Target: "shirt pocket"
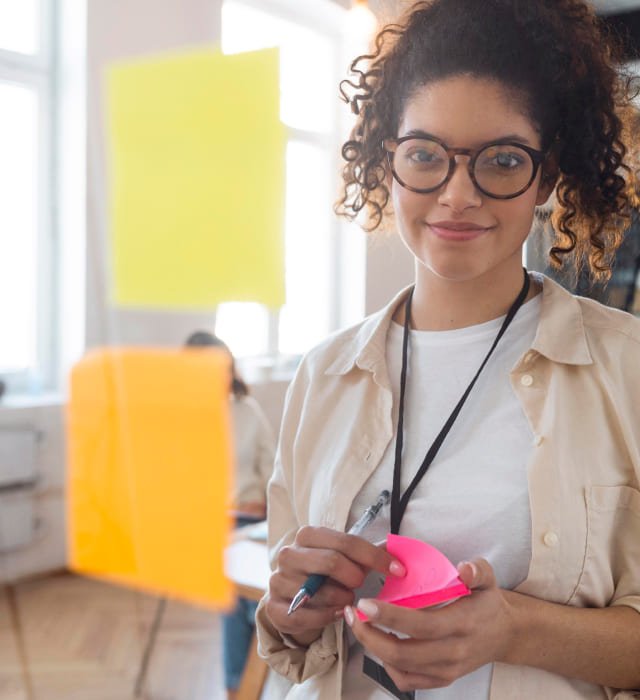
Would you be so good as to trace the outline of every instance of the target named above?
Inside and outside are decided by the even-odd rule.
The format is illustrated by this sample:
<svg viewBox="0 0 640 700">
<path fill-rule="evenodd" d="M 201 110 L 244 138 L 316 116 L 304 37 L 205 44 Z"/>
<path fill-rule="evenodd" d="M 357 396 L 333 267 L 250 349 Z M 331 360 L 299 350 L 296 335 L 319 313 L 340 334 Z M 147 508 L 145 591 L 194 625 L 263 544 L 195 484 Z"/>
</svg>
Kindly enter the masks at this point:
<svg viewBox="0 0 640 700">
<path fill-rule="evenodd" d="M 587 533 L 583 565 L 577 586 L 568 604 L 583 607 L 606 607 L 621 596 L 640 595 L 640 491 L 630 486 L 590 486 L 586 493 L 587 521 Z"/>
</svg>

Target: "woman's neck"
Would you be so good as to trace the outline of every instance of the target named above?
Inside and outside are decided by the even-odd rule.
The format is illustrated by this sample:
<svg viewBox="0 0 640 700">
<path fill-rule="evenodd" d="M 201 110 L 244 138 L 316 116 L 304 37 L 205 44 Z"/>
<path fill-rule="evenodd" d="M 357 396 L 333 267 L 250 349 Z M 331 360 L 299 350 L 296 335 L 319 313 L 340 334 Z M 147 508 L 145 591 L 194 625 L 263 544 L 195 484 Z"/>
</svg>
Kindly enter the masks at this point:
<svg viewBox="0 0 640 700">
<path fill-rule="evenodd" d="M 411 328 L 418 330 L 442 331 L 467 327 L 483 323 L 505 315 L 515 300 L 523 285 L 523 272 L 521 266 L 513 267 L 499 275 L 491 274 L 464 281 L 451 281 L 437 276 L 421 266 L 416 272 L 416 282 L 411 311 Z M 526 302 L 541 292 L 541 285 L 532 279 Z M 404 304 L 400 304 L 393 318 L 399 323 L 404 323 Z"/>
</svg>

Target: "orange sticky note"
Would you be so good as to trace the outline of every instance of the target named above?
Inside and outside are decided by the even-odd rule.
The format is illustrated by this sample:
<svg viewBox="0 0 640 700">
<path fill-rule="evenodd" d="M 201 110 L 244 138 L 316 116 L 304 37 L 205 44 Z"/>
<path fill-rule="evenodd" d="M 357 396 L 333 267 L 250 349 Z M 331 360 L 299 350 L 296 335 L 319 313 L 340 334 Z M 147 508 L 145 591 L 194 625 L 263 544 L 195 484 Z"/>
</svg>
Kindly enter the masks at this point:
<svg viewBox="0 0 640 700">
<path fill-rule="evenodd" d="M 229 533 L 228 498 L 232 459 L 229 417 L 229 357 L 212 349 L 186 349 L 172 350 L 129 348 L 92 351 L 72 370 L 68 420 L 68 531 L 70 568 L 80 573 L 99 576 L 137 588 L 211 606 L 227 606 L 232 598 L 232 586 L 223 573 L 223 553 Z"/>
</svg>

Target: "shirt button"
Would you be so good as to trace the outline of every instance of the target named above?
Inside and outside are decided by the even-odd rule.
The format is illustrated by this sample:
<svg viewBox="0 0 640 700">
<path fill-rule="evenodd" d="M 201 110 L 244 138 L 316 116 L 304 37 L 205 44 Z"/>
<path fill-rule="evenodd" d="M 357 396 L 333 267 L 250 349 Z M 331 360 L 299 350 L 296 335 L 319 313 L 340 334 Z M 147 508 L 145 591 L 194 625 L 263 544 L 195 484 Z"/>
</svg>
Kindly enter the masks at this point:
<svg viewBox="0 0 640 700">
<path fill-rule="evenodd" d="M 526 374 L 521 377 L 520 381 L 522 385 L 526 387 L 530 387 L 533 383 L 533 378 L 530 374 Z"/>
<path fill-rule="evenodd" d="M 535 435 L 533 441 L 533 442 L 536 447 L 541 445 L 543 443 L 544 439 L 545 438 L 541 435 Z"/>
<path fill-rule="evenodd" d="M 559 542 L 559 538 L 557 534 L 552 531 L 548 531 L 550 532 L 545 533 L 543 537 L 543 541 L 546 546 L 552 548 L 557 546 Z"/>
</svg>

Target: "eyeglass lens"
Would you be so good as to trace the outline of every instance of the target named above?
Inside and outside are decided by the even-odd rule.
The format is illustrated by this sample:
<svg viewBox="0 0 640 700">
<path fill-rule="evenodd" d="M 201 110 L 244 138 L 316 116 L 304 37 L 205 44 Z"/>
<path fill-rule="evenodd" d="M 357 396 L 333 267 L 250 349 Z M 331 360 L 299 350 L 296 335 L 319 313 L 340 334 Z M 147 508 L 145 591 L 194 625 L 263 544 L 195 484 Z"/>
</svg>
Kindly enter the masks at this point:
<svg viewBox="0 0 640 700">
<path fill-rule="evenodd" d="M 474 163 L 473 172 L 477 185 L 489 195 L 508 196 L 519 192 L 529 185 L 535 166 L 529 153 L 523 149 L 513 145 L 494 144 L 486 147 L 478 153 Z M 448 154 L 442 145 L 429 139 L 410 139 L 399 144 L 394 154 L 393 165 L 396 175 L 403 184 L 418 190 L 435 190 L 444 183 L 449 173 L 450 162 Z"/>
</svg>

